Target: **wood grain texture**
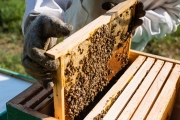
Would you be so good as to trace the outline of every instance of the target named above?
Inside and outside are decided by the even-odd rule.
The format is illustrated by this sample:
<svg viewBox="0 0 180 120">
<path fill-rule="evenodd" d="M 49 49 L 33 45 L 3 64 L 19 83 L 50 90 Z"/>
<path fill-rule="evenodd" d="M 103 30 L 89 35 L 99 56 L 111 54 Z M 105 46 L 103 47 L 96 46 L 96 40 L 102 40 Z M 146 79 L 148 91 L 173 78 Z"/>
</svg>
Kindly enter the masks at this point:
<svg viewBox="0 0 180 120">
<path fill-rule="evenodd" d="M 156 59 L 150 58 L 148 58 L 144 63 L 142 66 L 135 75 L 127 86 L 122 93 L 115 102 L 104 117 L 103 120 L 108 120 L 112 119 L 113 120 L 117 118 L 119 114 L 123 111 L 124 108 L 131 98 L 132 96 L 135 92 L 137 88 L 141 83 L 144 77 L 153 64 L 155 60 Z"/>
<path fill-rule="evenodd" d="M 177 63 L 175 64 L 180 64 L 180 61 L 178 60 L 173 59 L 169 58 L 156 55 L 148 53 L 138 51 L 130 49 L 132 50 L 130 50 L 129 59 L 130 61 L 134 61 L 139 55 L 143 55 L 147 57 L 151 57 L 154 58 L 168 62 Z"/>
<path fill-rule="evenodd" d="M 9 101 L 15 104 L 25 104 L 26 102 L 27 101 L 32 97 L 36 95 L 36 94 L 42 90 L 43 90 L 43 88 L 39 83 L 35 83 L 21 93 L 19 94 L 11 100 Z"/>
<path fill-rule="evenodd" d="M 64 59 L 62 56 L 60 59 L 60 66 L 57 72 L 57 74 L 56 78 L 54 82 L 55 83 L 54 86 L 53 90 L 54 96 L 54 114 L 55 118 L 59 119 L 60 120 L 65 120 L 65 112 L 64 97 L 64 65 L 63 61 L 64 63 Z"/>
<path fill-rule="evenodd" d="M 150 88 L 140 104 L 131 119 L 134 120 L 144 120 L 147 116 L 152 107 L 158 96 L 164 84 L 165 83 L 168 76 L 173 65 L 172 63 L 168 62 L 167 61 L 158 75 Z"/>
<path fill-rule="evenodd" d="M 177 90 L 179 86 L 178 83 L 179 85 L 180 71 L 180 65 L 176 64 L 171 73 L 165 84 L 165 85 L 162 90 L 157 99 L 151 110 L 146 119 L 147 120 L 165 120 L 169 119 L 171 114 L 172 110 L 175 100 L 175 96 L 177 95 L 176 90 Z"/>
<path fill-rule="evenodd" d="M 48 104 L 53 101 L 53 93 L 51 93 L 47 98 L 43 99 L 43 101 L 34 108 L 32 109 L 39 111 L 41 111 L 46 105 L 47 104 Z"/>
<path fill-rule="evenodd" d="M 150 70 L 146 77 L 145 78 L 142 83 L 137 90 L 127 105 L 123 111 L 120 115 L 118 119 L 119 120 L 129 120 L 135 111 L 145 95 L 148 90 L 153 82 L 155 78 L 161 69 L 162 65 L 163 67 L 164 62 L 160 60 L 157 60 L 156 62 Z"/>
<path fill-rule="evenodd" d="M 34 96 L 24 104 L 25 106 L 30 108 L 34 108 L 38 105 L 45 99 L 50 95 L 51 95 L 52 91 L 53 90 L 48 90 L 44 89 L 38 93 L 39 94 Z"/>
<path fill-rule="evenodd" d="M 115 99 L 115 98 L 119 91 L 123 91 L 123 90 L 131 80 L 137 71 L 141 66 L 145 60 L 147 58 L 143 56 L 139 56 L 131 65 L 125 72 L 118 80 L 117 82 L 108 92 L 101 100 L 93 109 L 86 117 L 84 120 L 88 120 L 92 119 L 102 112 L 104 111 L 108 111 L 106 110 L 111 106 L 112 102 L 112 101 L 108 99 L 112 98 L 110 99 Z"/>
</svg>

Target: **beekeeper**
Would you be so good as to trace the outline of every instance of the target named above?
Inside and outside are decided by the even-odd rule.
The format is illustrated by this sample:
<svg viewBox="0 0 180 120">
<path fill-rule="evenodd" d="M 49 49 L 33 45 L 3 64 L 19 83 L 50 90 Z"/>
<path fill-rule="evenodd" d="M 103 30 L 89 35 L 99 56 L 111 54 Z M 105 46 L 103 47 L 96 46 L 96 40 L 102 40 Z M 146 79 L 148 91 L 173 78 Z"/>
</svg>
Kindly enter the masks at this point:
<svg viewBox="0 0 180 120">
<path fill-rule="evenodd" d="M 24 46 L 22 58 L 22 64 L 24 67 L 26 72 L 33 77 L 38 80 L 38 82 L 46 88 L 53 86 L 53 77 L 59 65 L 59 60 L 53 60 L 44 54 L 47 50 L 56 44 L 56 37 L 63 37 L 75 32 L 99 16 L 105 13 L 109 6 L 101 7 L 106 3 L 110 3 L 117 4 L 125 0 L 108 0 L 110 1 L 102 0 L 26 0 L 26 8 L 22 24 L 22 29 L 24 36 Z M 131 47 L 133 49 L 141 51 L 153 37 L 160 38 L 164 37 L 167 33 L 171 33 L 175 31 L 180 22 L 180 0 L 138 0 L 144 4 L 145 15 L 140 16 L 143 23 L 139 22 L 136 29 L 132 40 Z"/>
</svg>

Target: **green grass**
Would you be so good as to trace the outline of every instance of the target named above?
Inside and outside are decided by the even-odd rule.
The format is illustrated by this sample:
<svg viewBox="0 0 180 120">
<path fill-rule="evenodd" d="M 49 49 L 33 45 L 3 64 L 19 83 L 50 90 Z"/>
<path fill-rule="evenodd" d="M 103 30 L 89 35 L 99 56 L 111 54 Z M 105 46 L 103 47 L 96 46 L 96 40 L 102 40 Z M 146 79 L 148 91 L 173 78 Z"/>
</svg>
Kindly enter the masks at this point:
<svg viewBox="0 0 180 120">
<path fill-rule="evenodd" d="M 0 31 L 3 32 L 8 33 L 6 32 L 11 32 L 21 34 L 21 23 L 25 8 L 25 0 L 0 0 Z"/>
<path fill-rule="evenodd" d="M 25 7 L 25 0 L 0 0 L 0 58 L 0 68 L 2 68 L 16 72 L 27 75 L 26 74 L 23 68 L 20 63 L 21 55 L 22 55 L 23 41 L 23 37 L 21 31 L 21 24 Z M 175 59 L 180 60 L 180 28 L 179 26 L 177 32 L 172 34 L 173 35 L 168 35 L 164 38 L 160 39 L 155 39 L 151 40 L 145 49 L 144 52 L 148 52 L 149 53 L 163 56 Z M 58 40 L 61 41 L 61 39 Z"/>
<path fill-rule="evenodd" d="M 22 36 L 19 36 L 15 34 L 6 33 L 2 34 L 1 32 L 0 37 L 0 53 L 1 59 L 0 64 L 0 68 L 2 68 L 16 72 L 23 74 L 25 74 L 24 70 L 20 63 L 21 55 L 22 54 L 23 40 Z"/>
<path fill-rule="evenodd" d="M 21 32 L 21 24 L 25 8 L 25 0 L 0 0 L 0 54 L 1 58 L 0 63 L 0 68 L 2 68 L 16 72 L 27 75 L 26 74 L 23 68 L 20 63 L 21 56 L 22 52 L 23 42 L 23 36 Z"/>
<path fill-rule="evenodd" d="M 154 38 L 154 39 L 149 42 L 144 51 L 145 52 L 158 55 L 166 57 L 175 59 L 180 60 L 180 26 L 179 26 L 176 32 L 170 35 L 167 35 L 166 37 L 159 39 Z"/>
</svg>

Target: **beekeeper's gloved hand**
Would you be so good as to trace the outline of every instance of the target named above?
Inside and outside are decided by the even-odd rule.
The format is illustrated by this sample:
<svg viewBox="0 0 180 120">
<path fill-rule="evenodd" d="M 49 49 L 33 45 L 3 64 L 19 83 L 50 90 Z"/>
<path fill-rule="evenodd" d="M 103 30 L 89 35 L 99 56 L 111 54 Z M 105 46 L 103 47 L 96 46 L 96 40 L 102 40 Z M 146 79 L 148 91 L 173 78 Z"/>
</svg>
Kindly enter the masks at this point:
<svg viewBox="0 0 180 120">
<path fill-rule="evenodd" d="M 143 21 L 144 20 L 140 19 L 141 17 L 145 16 L 145 12 L 144 7 L 142 2 L 138 2 L 136 5 L 135 14 L 133 22 L 132 31 L 133 34 L 135 30 L 135 29 L 140 26 L 142 25 Z M 118 4 L 110 2 L 106 2 L 102 4 L 102 7 L 103 9 L 108 11 L 109 10 Z"/>
<path fill-rule="evenodd" d="M 27 73 L 38 81 L 43 87 L 47 89 L 53 87 L 54 85 L 53 83 L 54 75 L 59 66 L 59 61 L 58 59 L 54 60 L 49 57 L 45 54 L 45 52 L 56 44 L 56 38 L 57 38 L 69 35 L 73 27 L 69 24 L 64 23 L 63 21 L 56 17 L 52 15 L 46 14 L 39 14 L 30 25 L 26 29 L 24 34 L 25 36 L 24 44 L 23 53 L 21 61 L 24 68 Z"/>
<path fill-rule="evenodd" d="M 142 2 L 138 2 L 136 5 L 135 14 L 134 19 L 133 23 L 134 22 L 133 26 L 132 27 L 132 32 L 135 32 L 135 29 L 143 24 L 143 20 L 141 19 L 140 18 L 145 16 L 146 12 L 145 12 L 143 3 Z"/>
</svg>

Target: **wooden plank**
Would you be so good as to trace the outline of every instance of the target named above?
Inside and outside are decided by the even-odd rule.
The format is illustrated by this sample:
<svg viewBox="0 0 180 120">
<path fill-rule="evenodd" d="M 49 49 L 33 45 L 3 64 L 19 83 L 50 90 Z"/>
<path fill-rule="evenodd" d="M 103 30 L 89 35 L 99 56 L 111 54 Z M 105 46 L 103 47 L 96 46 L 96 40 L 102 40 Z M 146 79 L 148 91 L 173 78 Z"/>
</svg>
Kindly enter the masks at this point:
<svg viewBox="0 0 180 120">
<path fill-rule="evenodd" d="M 126 10 L 127 10 L 127 8 L 133 7 L 131 6 L 137 2 L 136 0 L 127 0 L 125 1 L 119 3 L 121 4 L 117 5 L 108 11 L 107 12 L 105 15 L 111 15 L 111 21 L 112 21 L 116 18 Z"/>
<path fill-rule="evenodd" d="M 50 116 L 54 116 L 54 104 L 53 93 L 45 99 L 43 100 L 45 101 L 43 101 L 38 105 L 33 109 L 43 114 L 49 115 Z"/>
<path fill-rule="evenodd" d="M 157 60 L 156 63 L 155 63 L 146 77 L 143 81 L 142 83 L 135 93 L 132 98 L 123 111 L 120 115 L 118 119 L 119 120 L 126 120 L 130 119 L 133 114 L 142 100 L 148 90 L 153 82 L 155 78 L 161 69 L 162 65 L 163 67 L 164 62 L 160 60 Z"/>
<path fill-rule="evenodd" d="M 166 78 L 167 78 L 171 69 L 173 65 L 172 63 L 166 62 L 162 69 L 156 78 L 149 90 L 142 101 L 134 114 L 131 119 L 134 120 L 144 120 L 148 114 L 152 107 L 154 103 L 162 88 L 164 83 L 166 82 Z"/>
<path fill-rule="evenodd" d="M 156 55 L 147 53 L 134 50 L 131 49 L 130 52 L 129 57 L 130 61 L 134 61 L 139 55 L 143 55 L 148 57 L 157 58 L 157 59 L 165 61 L 174 63 L 179 64 L 180 64 L 180 61 L 178 60 L 176 60 L 169 58 Z"/>
<path fill-rule="evenodd" d="M 108 23 L 116 17 L 118 16 L 137 2 L 137 0 L 127 0 L 123 2 L 122 2 L 107 12 L 106 14 L 102 15 L 78 31 L 59 44 L 58 44 L 51 49 L 46 52 L 46 54 L 55 59 L 59 58 L 59 57 L 64 55 L 68 53 L 69 50 L 73 49 L 73 48 L 81 43 L 87 39 L 94 31 L 95 30 L 101 26 Z"/>
<path fill-rule="evenodd" d="M 39 111 L 41 111 L 45 106 L 46 108 L 46 105 L 53 101 L 53 93 L 50 95 L 39 104 L 34 108 L 32 109 Z"/>
<path fill-rule="evenodd" d="M 43 89 L 43 90 L 38 93 L 38 94 L 34 96 L 28 101 L 24 104 L 25 106 L 33 109 L 35 107 L 39 104 L 52 93 L 52 89 L 50 90 Z"/>
<path fill-rule="evenodd" d="M 54 114 L 55 118 L 59 119 L 60 120 L 65 120 L 65 113 L 64 98 L 64 65 L 63 61 L 64 63 L 64 59 L 62 56 L 60 59 L 60 66 L 58 70 L 57 69 L 57 74 L 56 78 L 54 82 L 55 83 L 54 86 L 53 90 L 54 96 L 54 109 L 55 107 Z"/>
<path fill-rule="evenodd" d="M 112 87 L 100 101 L 93 109 L 86 117 L 84 120 L 88 120 L 92 119 L 102 112 L 102 111 L 106 111 L 109 107 L 111 105 L 111 101 L 107 102 L 110 99 L 108 98 L 114 99 L 120 90 L 121 92 L 133 77 L 137 71 L 141 66 L 145 60 L 147 58 L 143 56 L 139 56 L 131 65 L 119 79 L 116 84 Z"/>
<path fill-rule="evenodd" d="M 155 60 L 156 59 L 150 58 L 149 57 L 138 71 L 131 81 L 127 86 L 122 93 L 115 102 L 107 113 L 103 119 L 104 120 L 111 120 L 109 119 L 113 120 L 117 118 L 118 116 L 122 111 L 131 98 L 132 96 L 135 92 L 137 88 L 141 83 L 144 77 L 153 64 Z"/>
<path fill-rule="evenodd" d="M 15 97 L 8 102 L 10 102 L 16 104 L 22 104 L 22 105 L 26 103 L 26 101 L 27 101 L 33 97 L 35 95 L 42 90 L 43 90 L 43 88 L 39 83 L 35 83 L 21 93 L 19 94 Z"/>
<path fill-rule="evenodd" d="M 169 118 L 170 118 L 171 113 L 175 100 L 176 92 L 176 88 L 177 90 L 179 85 L 180 71 L 180 65 L 176 64 L 176 65 L 173 69 L 173 70 L 170 75 L 170 76 L 167 81 L 154 105 L 147 117 L 146 120 L 165 120 Z"/>
</svg>

